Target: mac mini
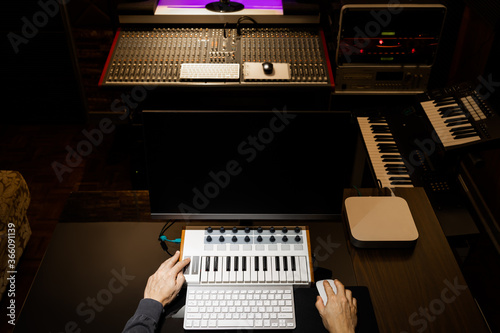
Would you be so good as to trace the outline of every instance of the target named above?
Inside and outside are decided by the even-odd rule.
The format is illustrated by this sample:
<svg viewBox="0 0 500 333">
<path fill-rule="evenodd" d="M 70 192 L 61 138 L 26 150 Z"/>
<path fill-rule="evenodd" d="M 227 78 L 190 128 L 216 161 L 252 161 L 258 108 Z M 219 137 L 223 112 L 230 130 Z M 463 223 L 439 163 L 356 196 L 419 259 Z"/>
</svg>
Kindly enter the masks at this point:
<svg viewBox="0 0 500 333">
<path fill-rule="evenodd" d="M 349 228 L 350 238 L 351 242 L 355 247 L 364 248 L 407 248 L 415 245 L 419 235 L 407 202 L 402 198 L 393 196 L 389 197 L 361 197 L 350 197 L 345 200 L 345 206 Z"/>
</svg>

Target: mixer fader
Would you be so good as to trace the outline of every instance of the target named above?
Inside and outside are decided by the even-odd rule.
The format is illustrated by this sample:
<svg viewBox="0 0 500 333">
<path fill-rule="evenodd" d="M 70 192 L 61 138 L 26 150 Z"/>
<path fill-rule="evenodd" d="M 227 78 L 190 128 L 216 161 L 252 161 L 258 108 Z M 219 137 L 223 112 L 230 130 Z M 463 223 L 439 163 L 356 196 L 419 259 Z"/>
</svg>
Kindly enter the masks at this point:
<svg viewBox="0 0 500 333">
<path fill-rule="evenodd" d="M 211 28 L 170 28 L 122 29 L 117 33 L 100 81 L 101 85 L 114 86 L 142 84 L 179 85 L 207 84 L 214 85 L 256 85 L 260 84 L 275 85 L 310 85 L 331 86 L 333 82 L 323 34 L 317 29 L 311 28 L 276 27 L 270 28 L 217 29 Z M 263 71 L 263 63 L 272 63 L 272 70 Z M 235 68 L 236 63 L 240 68 Z"/>
</svg>

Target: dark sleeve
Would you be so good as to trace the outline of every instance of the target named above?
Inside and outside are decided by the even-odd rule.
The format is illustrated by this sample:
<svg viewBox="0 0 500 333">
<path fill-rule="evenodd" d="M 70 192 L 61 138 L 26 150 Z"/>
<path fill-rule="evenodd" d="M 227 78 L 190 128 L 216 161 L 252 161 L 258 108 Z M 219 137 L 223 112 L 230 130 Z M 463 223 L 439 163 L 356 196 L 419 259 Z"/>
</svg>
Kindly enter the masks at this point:
<svg viewBox="0 0 500 333">
<path fill-rule="evenodd" d="M 161 303 L 155 300 L 151 299 L 142 299 L 139 304 L 137 309 L 134 315 L 129 319 L 124 328 L 123 333 L 154 333 L 157 328 L 159 320 L 163 310 L 163 307 Z"/>
</svg>

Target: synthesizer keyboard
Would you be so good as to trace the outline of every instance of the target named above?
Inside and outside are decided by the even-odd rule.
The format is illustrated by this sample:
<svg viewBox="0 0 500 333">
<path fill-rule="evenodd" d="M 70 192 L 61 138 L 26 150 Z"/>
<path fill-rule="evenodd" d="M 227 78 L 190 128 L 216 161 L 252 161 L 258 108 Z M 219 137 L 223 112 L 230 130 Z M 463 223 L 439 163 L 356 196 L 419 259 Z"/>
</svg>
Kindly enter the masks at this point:
<svg viewBox="0 0 500 333">
<path fill-rule="evenodd" d="M 313 281 L 312 261 L 308 228 L 303 226 L 265 227 L 244 227 L 220 228 L 187 226 L 183 230 L 181 240 L 181 258 L 191 258 L 191 262 L 184 270 L 187 287 L 186 309 L 184 319 L 185 330 L 206 329 L 211 330 L 234 329 L 242 330 L 267 329 L 294 329 L 296 325 L 293 286 L 309 286 Z"/>
<path fill-rule="evenodd" d="M 217 285 L 222 284 L 248 285 L 253 284 L 276 284 L 309 285 L 313 282 L 312 260 L 310 251 L 309 232 L 307 227 L 265 227 L 251 228 L 235 227 L 230 229 L 205 227 L 186 227 L 183 231 L 181 247 L 181 254 L 183 258 L 191 257 L 191 262 L 184 272 L 187 284 Z"/>
<path fill-rule="evenodd" d="M 359 162 L 366 161 L 371 170 L 371 177 L 361 177 L 360 186 L 367 187 L 381 187 L 396 188 L 413 186 L 423 188 L 441 224 L 446 235 L 453 236 L 463 234 L 464 230 L 472 233 L 476 232 L 475 222 L 468 209 L 469 203 L 460 180 L 457 165 L 457 151 L 446 151 L 440 143 L 430 122 L 418 103 L 408 105 L 387 107 L 382 109 L 372 108 L 353 112 L 360 126 L 360 131 L 367 150 L 361 153 Z M 385 136 L 389 134 L 395 145 L 391 147 L 397 149 L 396 158 L 401 159 L 407 170 L 404 174 L 410 177 L 401 183 L 384 182 L 384 177 L 389 177 L 385 164 L 389 161 L 381 161 L 382 158 L 394 158 L 387 156 L 387 152 L 381 153 L 377 145 L 380 141 L 375 141 L 379 135 Z M 372 128 L 371 125 L 383 125 L 383 128 Z M 358 172 L 366 175 L 370 175 L 362 170 Z"/>
<path fill-rule="evenodd" d="M 396 140 L 391 132 L 389 125 L 385 117 L 377 116 L 371 117 L 358 117 L 357 119 L 360 129 L 371 163 L 376 179 L 379 181 L 382 188 L 401 187 L 413 187 L 408 168 L 404 158 L 398 148 Z"/>
<path fill-rule="evenodd" d="M 463 83 L 443 89 L 431 91 L 417 97 L 421 107 L 424 111 L 441 143 L 445 150 L 449 150 L 486 142 L 500 138 L 500 119 L 482 95 L 476 91 L 472 83 Z"/>
</svg>

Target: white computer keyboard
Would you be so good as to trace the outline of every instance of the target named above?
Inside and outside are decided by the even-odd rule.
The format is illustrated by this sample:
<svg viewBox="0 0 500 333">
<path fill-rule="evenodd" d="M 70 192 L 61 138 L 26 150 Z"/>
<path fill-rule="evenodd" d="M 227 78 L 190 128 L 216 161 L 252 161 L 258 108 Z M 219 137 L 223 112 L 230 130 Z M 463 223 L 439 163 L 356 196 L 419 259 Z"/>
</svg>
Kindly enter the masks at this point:
<svg viewBox="0 0 500 333">
<path fill-rule="evenodd" d="M 239 79 L 240 75 L 240 65 L 236 63 L 225 63 L 221 64 L 213 63 L 182 63 L 181 66 L 179 78 L 183 80 L 200 80 L 204 79 L 209 80 L 211 79 L 216 80 L 235 80 Z"/>
<path fill-rule="evenodd" d="M 247 329 L 251 330 L 258 329 L 293 329 L 296 327 L 293 285 L 221 285 L 217 286 L 197 285 L 188 285 L 187 290 L 184 323 L 184 329 L 189 330 L 199 329 L 208 330 L 233 329 Z"/>
</svg>

